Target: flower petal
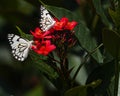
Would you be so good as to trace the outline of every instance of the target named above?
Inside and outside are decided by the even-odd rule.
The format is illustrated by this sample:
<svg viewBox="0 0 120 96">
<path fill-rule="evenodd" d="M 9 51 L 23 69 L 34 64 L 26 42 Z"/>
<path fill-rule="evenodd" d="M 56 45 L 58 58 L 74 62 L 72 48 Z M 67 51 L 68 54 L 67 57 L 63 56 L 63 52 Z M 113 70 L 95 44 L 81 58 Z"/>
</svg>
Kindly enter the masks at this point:
<svg viewBox="0 0 120 96">
<path fill-rule="evenodd" d="M 65 29 L 72 30 L 73 30 L 73 29 L 77 24 L 77 22 L 75 21 L 71 21 L 73 22 L 68 22 L 66 26 L 65 25 Z"/>
</svg>

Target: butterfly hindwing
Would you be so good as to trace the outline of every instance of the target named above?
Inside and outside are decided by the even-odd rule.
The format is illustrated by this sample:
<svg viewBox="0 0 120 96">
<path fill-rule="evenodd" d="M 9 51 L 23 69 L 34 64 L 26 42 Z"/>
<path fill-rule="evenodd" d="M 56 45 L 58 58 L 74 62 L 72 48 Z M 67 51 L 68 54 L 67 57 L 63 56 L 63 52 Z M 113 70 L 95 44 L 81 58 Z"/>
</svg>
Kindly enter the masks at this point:
<svg viewBox="0 0 120 96">
<path fill-rule="evenodd" d="M 12 53 L 15 58 L 20 61 L 24 61 L 25 59 L 26 58 L 27 58 L 30 47 L 32 42 L 24 39 L 17 35 L 12 34 L 8 34 L 8 39 L 12 49 Z"/>
<path fill-rule="evenodd" d="M 40 7 L 41 13 L 40 26 L 42 30 L 42 31 L 46 31 L 50 29 L 55 23 L 55 20 L 54 20 L 46 9 L 46 8 L 41 5 L 41 9 Z"/>
</svg>

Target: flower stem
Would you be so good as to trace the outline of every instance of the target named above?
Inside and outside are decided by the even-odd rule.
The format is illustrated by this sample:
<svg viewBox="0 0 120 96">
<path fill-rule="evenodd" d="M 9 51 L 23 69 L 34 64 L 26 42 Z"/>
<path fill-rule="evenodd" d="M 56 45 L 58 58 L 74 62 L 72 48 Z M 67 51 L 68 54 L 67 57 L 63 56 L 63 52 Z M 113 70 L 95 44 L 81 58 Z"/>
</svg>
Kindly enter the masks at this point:
<svg viewBox="0 0 120 96">
<path fill-rule="evenodd" d="M 114 90 L 114 96 L 118 96 L 118 92 L 119 80 L 119 64 L 117 58 L 115 61 L 115 77 Z"/>
<path fill-rule="evenodd" d="M 80 70 L 84 64 L 86 64 L 87 61 L 90 56 L 98 50 L 96 49 L 99 49 L 102 45 L 103 47 L 103 43 L 102 43 L 91 52 L 86 55 L 82 64 L 80 64 L 73 77 L 72 84 L 74 82 Z"/>
<path fill-rule="evenodd" d="M 40 0 L 38 1 L 44 6 L 46 5 Z"/>
<path fill-rule="evenodd" d="M 60 62 L 52 57 L 48 55 L 49 58 L 56 62 L 60 64 Z"/>
<path fill-rule="evenodd" d="M 92 30 L 94 30 L 95 29 L 99 19 L 99 16 L 96 14 L 94 17 L 92 24 Z"/>
<path fill-rule="evenodd" d="M 87 54 L 82 64 L 80 64 L 73 77 L 73 78 L 72 82 L 73 81 L 76 79 L 77 75 L 84 64 L 85 64 L 89 57 L 89 55 Z"/>
</svg>

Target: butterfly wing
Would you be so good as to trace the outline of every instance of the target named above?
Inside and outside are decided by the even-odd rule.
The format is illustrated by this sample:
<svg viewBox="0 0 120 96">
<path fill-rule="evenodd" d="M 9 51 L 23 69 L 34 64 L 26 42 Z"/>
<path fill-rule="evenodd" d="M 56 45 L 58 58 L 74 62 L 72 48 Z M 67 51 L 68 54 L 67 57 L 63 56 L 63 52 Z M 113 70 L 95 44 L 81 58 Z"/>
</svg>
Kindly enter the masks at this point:
<svg viewBox="0 0 120 96">
<path fill-rule="evenodd" d="M 12 53 L 15 58 L 20 61 L 24 61 L 25 59 L 26 58 L 27 58 L 30 47 L 32 42 L 24 39 L 20 37 L 17 35 L 12 34 L 8 34 L 8 39 L 12 49 Z"/>
<path fill-rule="evenodd" d="M 46 9 L 46 8 L 41 5 L 41 9 L 40 7 L 41 13 L 40 26 L 42 30 L 42 31 L 46 31 L 50 29 L 55 23 L 55 20 L 54 20 Z"/>
</svg>

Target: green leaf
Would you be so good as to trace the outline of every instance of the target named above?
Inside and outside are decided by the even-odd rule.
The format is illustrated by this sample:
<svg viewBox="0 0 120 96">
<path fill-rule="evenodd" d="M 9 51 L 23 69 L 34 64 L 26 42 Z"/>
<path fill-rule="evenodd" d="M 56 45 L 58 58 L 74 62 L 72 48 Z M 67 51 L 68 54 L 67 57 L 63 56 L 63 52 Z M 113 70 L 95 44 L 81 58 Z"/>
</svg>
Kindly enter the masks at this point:
<svg viewBox="0 0 120 96">
<path fill-rule="evenodd" d="M 114 96 L 114 90 L 115 80 L 114 79 L 116 78 L 113 77 L 109 85 L 109 90 L 111 91 L 108 91 L 108 94 L 111 94 L 108 96 Z M 119 89 L 118 88 L 118 90 L 119 90 Z"/>
<path fill-rule="evenodd" d="M 86 25 L 81 24 L 80 23 L 76 29 L 76 36 L 84 49 L 85 49 L 90 53 L 97 47 L 97 43 L 94 37 L 91 36 L 90 31 L 87 27 L 84 26 Z M 101 54 L 99 49 L 97 49 L 92 55 L 93 58 L 99 63 L 103 63 L 103 59 L 102 54 Z"/>
<path fill-rule="evenodd" d="M 64 0 L 38 0 L 41 1 L 47 4 L 57 6 L 63 6 L 63 4 L 62 4 Z"/>
<path fill-rule="evenodd" d="M 116 28 L 117 27 L 119 34 L 120 32 L 120 1 L 118 1 L 118 6 L 115 10 L 115 11 L 111 9 L 109 9 L 109 13 L 112 19 L 115 24 Z"/>
<path fill-rule="evenodd" d="M 97 86 L 94 90 L 94 93 L 97 94 L 101 95 L 105 93 L 106 93 L 107 89 L 108 88 L 112 78 L 114 76 L 115 70 L 115 64 L 113 59 L 111 62 L 104 64 L 103 65 L 96 68 L 91 72 L 86 81 L 86 84 L 89 84 L 91 82 L 99 79 L 102 80 L 101 84 Z"/>
<path fill-rule="evenodd" d="M 96 11 L 101 18 L 103 23 L 107 26 L 111 28 L 112 27 L 104 11 L 103 7 L 101 3 L 101 0 L 92 0 L 95 8 L 96 8 Z"/>
<path fill-rule="evenodd" d="M 118 58 L 120 61 L 120 36 L 117 32 L 110 30 L 104 29 L 103 32 L 103 37 L 102 35 L 103 39 L 103 42 L 105 47 L 110 53 L 112 55 L 116 58 Z"/>
<path fill-rule="evenodd" d="M 66 91 L 64 96 L 87 96 L 87 88 L 90 87 L 94 88 L 98 86 L 101 82 L 101 80 L 97 80 L 87 85 L 75 87 L 70 89 L 67 91 Z"/>
<path fill-rule="evenodd" d="M 16 27 L 18 30 L 22 38 L 29 39 L 27 40 L 32 40 L 33 36 L 28 34 L 25 34 L 17 25 Z"/>
<path fill-rule="evenodd" d="M 97 46 L 97 43 L 95 39 L 93 39 L 95 38 L 91 36 L 90 31 L 84 23 L 84 21 L 80 20 L 80 18 L 75 15 L 70 11 L 63 8 L 55 7 L 46 5 L 45 7 L 56 17 L 59 19 L 65 16 L 65 17 L 69 18 L 70 22 L 72 20 L 76 20 L 78 23 L 77 27 L 75 29 L 75 34 L 78 39 L 78 40 L 83 48 L 89 52 L 93 51 Z M 100 53 L 99 49 L 92 55 L 95 60 L 100 63 L 104 62 L 103 61 L 103 58 L 101 53 Z"/>
<path fill-rule="evenodd" d="M 50 79 L 54 79 L 58 78 L 58 75 L 56 71 L 49 65 L 44 62 L 43 61 L 47 59 L 47 57 L 40 55 L 39 55 L 34 52 L 30 52 L 30 56 L 33 62 L 34 65 L 35 63 L 35 65 L 38 70 L 38 71 L 42 72 L 42 73 L 47 75 Z"/>
<path fill-rule="evenodd" d="M 43 89 L 40 85 L 39 87 L 37 87 L 26 93 L 24 96 L 44 96 L 43 93 Z"/>
<path fill-rule="evenodd" d="M 80 87 L 76 87 L 71 89 L 66 92 L 64 96 L 87 96 L 87 87 L 85 86 L 78 86 Z"/>
<path fill-rule="evenodd" d="M 106 50 L 105 49 L 103 54 L 104 56 L 104 63 L 112 62 L 111 61 L 115 58 Z"/>
<path fill-rule="evenodd" d="M 74 16 L 72 12 L 66 9 L 59 7 L 51 6 L 45 5 L 45 6 L 56 18 L 60 19 L 65 16 L 66 17 L 70 19 L 68 20 L 78 20 L 80 18 L 78 18 L 75 16 Z"/>
</svg>

